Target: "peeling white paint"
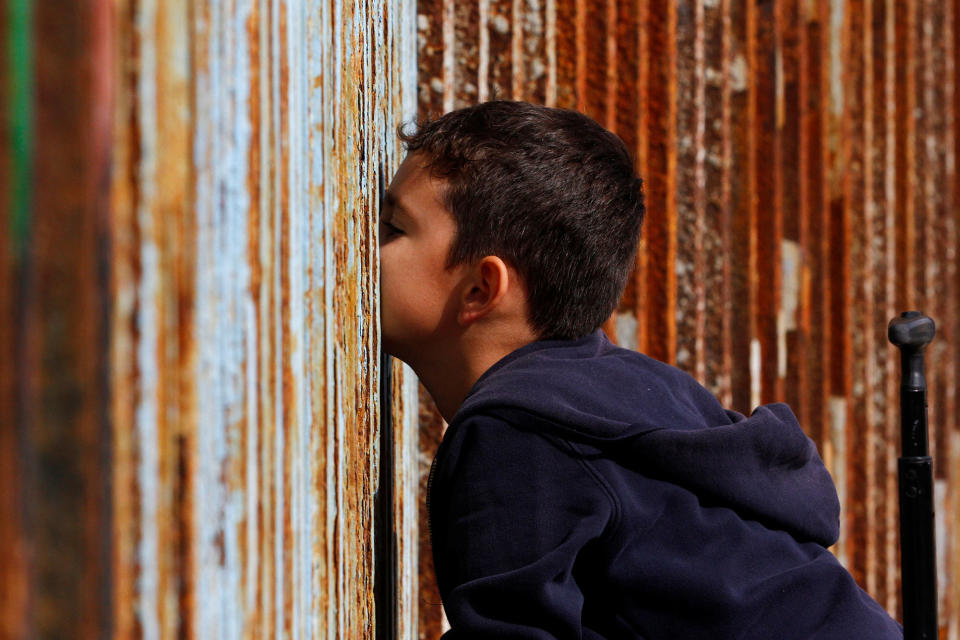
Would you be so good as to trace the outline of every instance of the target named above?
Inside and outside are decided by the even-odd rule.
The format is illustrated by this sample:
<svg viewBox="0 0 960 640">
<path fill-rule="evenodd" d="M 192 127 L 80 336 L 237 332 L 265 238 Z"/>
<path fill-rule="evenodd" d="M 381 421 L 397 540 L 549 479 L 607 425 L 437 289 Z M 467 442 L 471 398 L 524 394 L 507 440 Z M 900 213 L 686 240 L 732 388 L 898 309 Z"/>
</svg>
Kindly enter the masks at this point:
<svg viewBox="0 0 960 640">
<path fill-rule="evenodd" d="M 140 567 L 137 585 L 137 612 L 144 640 L 160 639 L 160 624 L 157 606 L 162 596 L 159 590 L 159 544 L 158 537 L 160 493 L 158 448 L 160 444 L 159 413 L 164 409 L 158 404 L 159 386 L 160 325 L 163 320 L 159 315 L 157 304 L 161 294 L 161 268 L 153 206 L 157 165 L 157 89 L 155 83 L 157 64 L 156 40 L 152 35 L 156 20 L 157 4 L 149 0 L 138 5 L 135 27 L 139 36 L 148 43 L 140 52 L 141 74 L 138 78 L 137 91 L 140 97 L 137 116 L 143 124 L 138 172 L 146 179 L 136 214 L 141 236 L 140 258 L 141 276 L 137 289 L 137 319 L 139 338 L 136 347 L 139 403 L 135 412 L 136 439 L 139 457 L 137 480 L 140 496 L 141 535 L 137 545 L 137 561 Z"/>
<path fill-rule="evenodd" d="M 844 514 L 849 510 L 846 465 L 847 456 L 846 445 L 847 411 L 847 400 L 842 396 L 831 396 L 829 402 L 829 432 L 823 443 L 824 449 L 821 453 L 825 464 L 832 476 L 837 489 L 841 511 L 839 540 L 833 549 L 842 565 L 849 567 L 849 555 Z"/>
<path fill-rule="evenodd" d="M 780 307 L 777 318 L 778 356 L 778 377 L 786 378 L 788 365 L 787 333 L 797 329 L 797 321 L 796 317 L 801 289 L 801 279 L 802 269 L 801 258 L 802 254 L 800 245 L 795 241 L 784 239 L 781 244 L 781 292 Z"/>
<path fill-rule="evenodd" d="M 835 117 L 842 118 L 844 107 L 843 64 L 842 55 L 843 31 L 846 3 L 841 0 L 829 0 L 829 36 L 828 40 L 829 54 L 829 64 L 828 69 L 831 98 L 831 110 Z"/>
<path fill-rule="evenodd" d="M 631 350 L 637 350 L 638 346 L 637 341 L 637 331 L 638 325 L 636 317 L 632 311 L 625 311 L 616 313 L 615 319 L 616 333 L 616 338 L 618 345 Z"/>
<path fill-rule="evenodd" d="M 950 576 L 949 559 L 949 542 L 948 517 L 950 513 L 948 496 L 949 488 L 949 481 L 941 478 L 934 481 L 934 502 L 935 554 L 935 563 L 937 575 L 937 590 L 939 610 L 942 613 L 949 610 L 945 597 L 949 595 Z"/>
<path fill-rule="evenodd" d="M 729 81 L 730 89 L 735 92 L 744 91 L 748 89 L 748 69 L 746 60 L 742 52 L 734 56 L 731 64 L 728 70 L 729 76 Z"/>
<path fill-rule="evenodd" d="M 761 385 L 762 381 L 761 377 L 762 369 L 762 352 L 760 340 L 754 337 L 750 343 L 750 358 L 749 363 L 750 367 L 751 403 L 751 408 L 757 407 L 761 402 Z"/>
</svg>

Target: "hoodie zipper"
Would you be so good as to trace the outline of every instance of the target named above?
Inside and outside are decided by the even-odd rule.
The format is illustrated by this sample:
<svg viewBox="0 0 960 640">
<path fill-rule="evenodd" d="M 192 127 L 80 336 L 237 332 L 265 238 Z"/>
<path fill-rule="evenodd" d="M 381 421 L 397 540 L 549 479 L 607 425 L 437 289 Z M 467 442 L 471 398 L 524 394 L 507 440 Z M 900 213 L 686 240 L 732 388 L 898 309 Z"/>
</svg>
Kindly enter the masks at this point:
<svg viewBox="0 0 960 640">
<path fill-rule="evenodd" d="M 436 470 L 441 453 L 446 442 L 450 427 L 448 425 L 443 437 L 442 437 L 432 461 L 427 483 L 425 500 L 428 519 L 428 532 L 430 537 L 431 549 L 433 548 L 434 540 L 434 533 L 432 521 L 431 498 L 432 486 Z"/>
<path fill-rule="evenodd" d="M 432 514 L 430 506 L 431 490 L 435 471 L 437 463 L 437 456 L 435 455 L 431 465 L 426 488 L 426 507 L 428 519 L 428 530 L 432 550 L 433 542 L 433 535 Z"/>
</svg>

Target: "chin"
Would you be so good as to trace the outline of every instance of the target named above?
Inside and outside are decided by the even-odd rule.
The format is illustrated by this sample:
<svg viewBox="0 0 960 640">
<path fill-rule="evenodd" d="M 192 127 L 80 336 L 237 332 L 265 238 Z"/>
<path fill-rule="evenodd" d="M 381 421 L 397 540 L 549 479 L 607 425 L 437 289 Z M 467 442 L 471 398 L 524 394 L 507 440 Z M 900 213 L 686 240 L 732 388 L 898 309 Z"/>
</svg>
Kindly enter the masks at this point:
<svg viewBox="0 0 960 640">
<path fill-rule="evenodd" d="M 402 345 L 397 343 L 397 341 L 387 332 L 382 329 L 381 332 L 381 351 L 389 355 L 403 360 L 402 353 L 403 352 Z"/>
<path fill-rule="evenodd" d="M 385 337 L 381 335 L 381 351 L 384 353 L 393 357 L 399 357 L 396 352 L 396 350 L 392 342 Z"/>
<path fill-rule="evenodd" d="M 382 329 L 381 338 L 381 348 L 382 352 L 400 360 L 412 367 L 411 357 L 421 351 L 408 339 L 394 335 L 389 332 Z"/>
</svg>

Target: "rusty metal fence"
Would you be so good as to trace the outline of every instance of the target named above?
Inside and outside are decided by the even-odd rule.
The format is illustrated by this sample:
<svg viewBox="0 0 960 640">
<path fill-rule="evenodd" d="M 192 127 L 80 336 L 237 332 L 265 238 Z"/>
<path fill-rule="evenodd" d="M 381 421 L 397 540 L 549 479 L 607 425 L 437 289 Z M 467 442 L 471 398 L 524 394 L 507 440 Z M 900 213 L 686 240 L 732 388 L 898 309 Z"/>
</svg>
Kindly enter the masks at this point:
<svg viewBox="0 0 960 640">
<path fill-rule="evenodd" d="M 675 2 L 608 0 L 418 0 L 419 111 L 422 117 L 496 97 L 582 110 L 622 137 L 633 151 L 646 186 L 648 213 L 637 267 L 618 311 L 604 327 L 615 341 L 686 369 L 730 407 L 746 413 L 761 402 L 788 401 L 819 448 L 837 482 L 843 508 L 841 542 L 833 549 L 862 585 L 894 615 L 899 609 L 896 461 L 898 453 L 898 353 L 886 340 L 886 323 L 901 310 L 920 308 L 937 320 L 939 330 L 928 356 L 929 404 L 934 444 L 942 634 L 960 639 L 960 426 L 957 419 L 960 276 L 957 265 L 960 182 L 956 166 L 960 144 L 959 2 L 953 0 L 682 0 Z M 421 559 L 421 638 L 436 638 L 444 625 L 428 556 Z M 443 420 L 425 408 L 420 438 L 429 461 Z"/>
<path fill-rule="evenodd" d="M 379 626 L 407 638 L 415 621 L 415 557 L 405 541 L 415 539 L 415 512 L 403 504 L 405 458 L 416 454 L 401 430 L 381 430 L 382 380 L 394 386 L 394 416 L 403 424 L 403 390 L 412 388 L 399 366 L 386 378 L 380 369 L 376 211 L 384 182 L 400 163 L 394 127 L 415 116 L 415 7 L 392 0 L 365 3 L 264 0 L 220 2 L 94 0 L 38 3 L 12 0 L 3 3 L 3 92 L 3 231 L 0 246 L 0 494 L 0 638 L 268 638 L 371 637 L 376 613 L 375 594 L 390 580 L 401 603 Z M 386 517 L 380 530 L 392 540 L 390 556 L 375 553 L 375 528 Z M 381 462 L 398 473 L 381 479 Z"/>
<path fill-rule="evenodd" d="M 839 486 L 844 514 L 842 540 L 834 550 L 862 585 L 895 615 L 899 607 L 896 487 L 897 354 L 885 339 L 886 322 L 901 309 L 921 308 L 939 323 L 928 357 L 929 401 L 936 471 L 942 636 L 960 638 L 960 428 L 957 423 L 959 274 L 957 269 L 960 129 L 960 0 L 711 0 L 668 2 L 608 0 L 383 0 L 359 3 L 269 0 L 135 2 L 0 1 L 0 195 L 0 637 L 204 638 L 438 636 L 445 624 L 432 573 L 422 500 L 425 475 L 444 424 L 408 371 L 379 357 L 375 212 L 380 192 L 400 161 L 395 124 L 499 96 L 579 109 L 618 133 L 635 153 L 647 190 L 648 213 L 637 268 L 618 311 L 604 327 L 617 342 L 688 370 L 730 407 L 746 412 L 759 403 L 785 400 L 817 443 Z"/>
</svg>

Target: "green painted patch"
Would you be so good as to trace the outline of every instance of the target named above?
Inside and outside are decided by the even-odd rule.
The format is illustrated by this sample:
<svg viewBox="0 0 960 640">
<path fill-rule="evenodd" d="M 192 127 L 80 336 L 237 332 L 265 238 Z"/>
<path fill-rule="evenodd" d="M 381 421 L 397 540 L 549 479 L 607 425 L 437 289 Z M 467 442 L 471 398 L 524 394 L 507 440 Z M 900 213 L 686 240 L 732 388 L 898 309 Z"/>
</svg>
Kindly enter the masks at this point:
<svg viewBox="0 0 960 640">
<path fill-rule="evenodd" d="M 9 225 L 13 254 L 19 258 L 25 248 L 30 224 L 33 149 L 33 79 L 31 0 L 8 0 L 7 67 L 9 106 L 7 115 L 10 132 L 10 149 L 11 181 L 8 193 L 10 217 Z"/>
</svg>

